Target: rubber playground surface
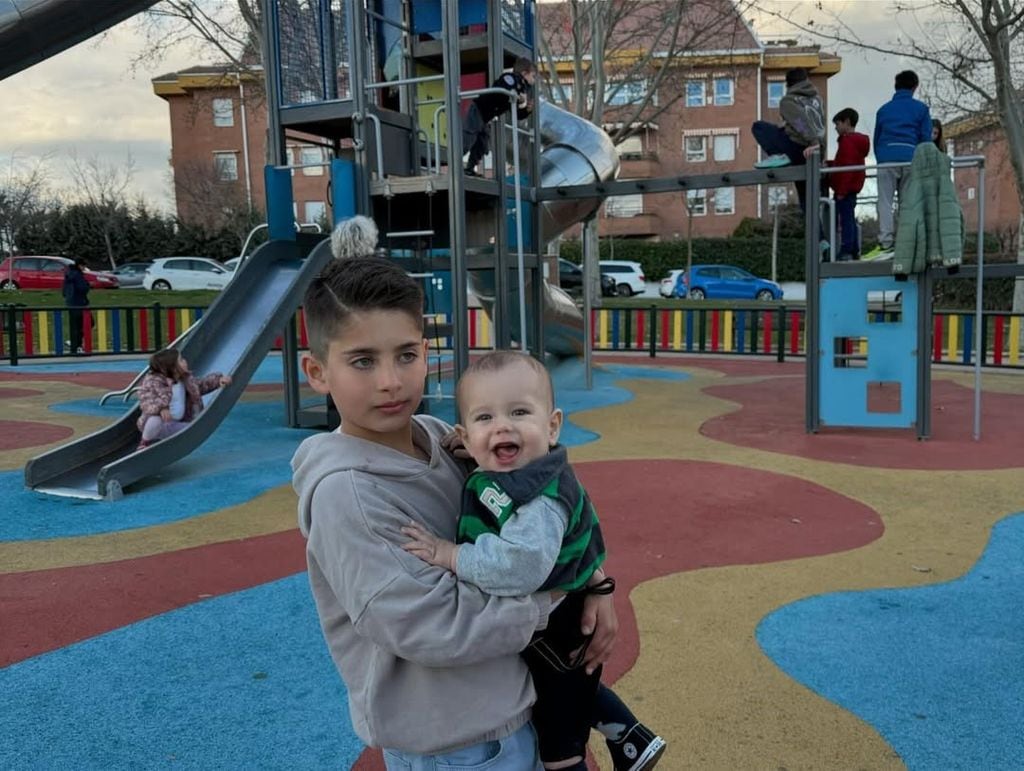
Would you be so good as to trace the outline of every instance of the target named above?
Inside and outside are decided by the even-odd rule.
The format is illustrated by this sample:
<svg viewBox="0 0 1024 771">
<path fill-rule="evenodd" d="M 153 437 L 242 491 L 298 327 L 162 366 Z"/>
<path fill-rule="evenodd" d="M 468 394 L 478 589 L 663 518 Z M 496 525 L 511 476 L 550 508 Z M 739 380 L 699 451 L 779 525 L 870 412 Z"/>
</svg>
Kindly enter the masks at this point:
<svg viewBox="0 0 1024 771">
<path fill-rule="evenodd" d="M 827 430 L 811 437 L 803 432 L 803 364 L 750 359 L 599 357 L 594 391 L 585 391 L 579 363 L 563 363 L 554 371 L 558 398 L 570 421 L 562 437 L 597 506 L 609 547 L 621 632 L 606 678 L 670 744 L 660 769 L 1020 769 L 1024 745 L 1024 373 L 984 373 L 982 441 L 973 442 L 971 373 L 934 371 L 931 440 L 918 443 L 910 432 Z M 139 362 L 90 361 L 0 368 L 0 761 L 1 768 L 382 768 L 351 731 L 343 686 L 325 649 L 307 584 L 287 461 L 307 432 L 284 428 L 279 359 L 270 356 L 220 429 L 197 452 L 113 502 L 51 498 L 23 489 L 22 469 L 28 458 L 113 421 L 125 408 L 117 399 L 99 408 L 98 396 L 132 379 Z M 610 769 L 603 748 L 594 742 L 594 767 Z"/>
</svg>

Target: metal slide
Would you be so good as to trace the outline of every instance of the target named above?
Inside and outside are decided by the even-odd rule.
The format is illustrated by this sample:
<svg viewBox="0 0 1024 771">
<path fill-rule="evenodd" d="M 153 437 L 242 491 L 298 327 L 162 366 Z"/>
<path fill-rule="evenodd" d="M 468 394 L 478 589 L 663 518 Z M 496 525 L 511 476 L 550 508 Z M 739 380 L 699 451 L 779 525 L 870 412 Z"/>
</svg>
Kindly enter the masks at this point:
<svg viewBox="0 0 1024 771">
<path fill-rule="evenodd" d="M 253 253 L 214 302 L 180 350 L 194 373 L 202 374 L 217 371 L 232 375 L 233 383 L 206 396 L 206 408 L 181 432 L 137 453 L 139 410 L 137 406 L 114 424 L 33 459 L 25 466 L 25 482 L 29 488 L 52 494 L 77 497 L 119 499 L 130 484 L 158 472 L 198 447 L 217 427 L 241 395 L 250 378 L 298 308 L 309 283 L 331 259 L 330 239 L 323 239 L 307 254 L 311 238 L 300 236 L 298 241 L 270 241 Z"/>
<path fill-rule="evenodd" d="M 539 113 L 541 141 L 543 147 L 540 159 L 540 187 L 556 187 L 612 181 L 619 173 L 619 156 L 609 136 L 599 127 L 546 101 L 540 101 Z M 543 297 L 544 341 L 546 350 L 562 356 L 581 355 L 583 351 L 583 317 L 574 301 L 561 289 L 545 282 Z M 542 242 L 546 243 L 595 212 L 604 199 L 597 197 L 591 199 L 577 199 L 543 202 L 539 208 Z M 470 287 L 488 314 L 492 316 L 495 298 L 493 274 L 480 271 L 470 271 Z M 509 303 L 513 314 L 518 319 L 517 303 Z M 526 290 L 526 298 L 533 294 Z"/>
<path fill-rule="evenodd" d="M 0 80 L 16 73 L 59 53 L 89 38 L 154 5 L 158 0 L 0 0 Z"/>
</svg>

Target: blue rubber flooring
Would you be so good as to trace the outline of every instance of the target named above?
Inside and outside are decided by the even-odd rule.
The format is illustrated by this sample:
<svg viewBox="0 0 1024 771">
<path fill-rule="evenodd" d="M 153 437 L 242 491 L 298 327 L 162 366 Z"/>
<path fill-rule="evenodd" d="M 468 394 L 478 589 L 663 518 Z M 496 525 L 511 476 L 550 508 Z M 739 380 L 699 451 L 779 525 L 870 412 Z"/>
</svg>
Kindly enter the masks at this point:
<svg viewBox="0 0 1024 771">
<path fill-rule="evenodd" d="M 248 501 L 272 488 L 291 482 L 290 459 L 301 440 L 315 432 L 288 428 L 283 425 L 283 406 L 277 402 L 239 402 L 209 439 L 189 456 L 167 467 L 163 472 L 134 485 L 123 500 L 117 502 L 52 497 L 25 489 L 22 470 L 0 473 L 0 499 L 14 504 L 0 508 L 0 541 L 45 539 L 106 533 L 173 522 Z M 688 374 L 655 368 L 611 366 L 595 369 L 594 390 L 585 391 L 582 365 L 569 361 L 553 369 L 558 403 L 568 415 L 561 441 L 570 446 L 594 441 L 598 435 L 574 425 L 569 417 L 575 412 L 624 402 L 632 398 L 632 393 L 614 382 L 624 378 L 649 378 L 685 380 Z M 113 423 L 127 407 L 115 400 L 101 407 L 92 399 L 61 403 L 51 407 L 56 411 L 109 417 Z M 256 382 L 280 382 L 280 357 L 272 356 L 261 364 Z M 454 402 L 448 399 L 430 404 L 432 413 L 450 422 L 454 421 Z M 100 368 L 114 362 L 87 362 Z M 451 382 L 446 380 L 442 387 L 451 393 Z"/>
<path fill-rule="evenodd" d="M 911 770 L 1024 769 L 1024 535 L 1024 512 L 999 521 L 993 528 L 987 548 L 975 566 L 963 577 L 947 583 L 923 587 L 828 594 L 799 601 L 766 616 L 756 632 L 762 649 L 791 677 L 870 724 L 891 744 Z"/>
</svg>

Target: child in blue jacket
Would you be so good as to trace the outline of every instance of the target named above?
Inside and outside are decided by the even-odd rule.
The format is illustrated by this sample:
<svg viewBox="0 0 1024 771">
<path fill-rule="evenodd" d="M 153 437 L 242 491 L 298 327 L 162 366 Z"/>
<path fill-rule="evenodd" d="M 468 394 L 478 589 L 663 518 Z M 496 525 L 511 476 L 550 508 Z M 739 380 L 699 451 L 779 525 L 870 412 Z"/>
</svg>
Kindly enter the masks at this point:
<svg viewBox="0 0 1024 771">
<path fill-rule="evenodd" d="M 928 106 L 912 97 L 920 83 L 916 72 L 905 70 L 895 76 L 895 95 L 877 111 L 873 139 L 874 152 L 877 163 L 911 162 L 918 144 L 932 141 L 932 123 Z M 878 199 L 877 208 L 879 227 L 879 246 L 867 254 L 865 258 L 891 258 L 895 239 L 895 227 L 894 196 L 898 203 L 903 198 L 910 171 L 909 167 L 879 168 L 877 174 Z"/>
</svg>

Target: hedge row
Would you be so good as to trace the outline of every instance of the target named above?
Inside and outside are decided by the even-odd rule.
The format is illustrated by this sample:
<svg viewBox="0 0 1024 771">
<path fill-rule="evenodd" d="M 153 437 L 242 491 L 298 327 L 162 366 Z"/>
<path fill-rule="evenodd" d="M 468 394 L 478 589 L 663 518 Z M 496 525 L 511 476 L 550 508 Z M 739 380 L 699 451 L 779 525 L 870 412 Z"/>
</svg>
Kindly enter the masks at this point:
<svg viewBox="0 0 1024 771">
<path fill-rule="evenodd" d="M 760 277 L 771 277 L 771 238 L 697 238 L 693 240 L 693 264 L 730 264 L 747 270 Z M 659 242 L 602 239 L 600 243 L 600 259 L 628 260 L 640 263 L 648 280 L 658 280 L 667 275 L 670 270 L 686 267 L 687 246 L 685 241 Z M 777 272 L 779 281 L 803 281 L 805 273 L 804 239 L 800 238 L 780 238 L 778 242 Z M 581 243 L 576 239 L 561 242 L 559 255 L 576 263 L 582 262 Z"/>
</svg>

